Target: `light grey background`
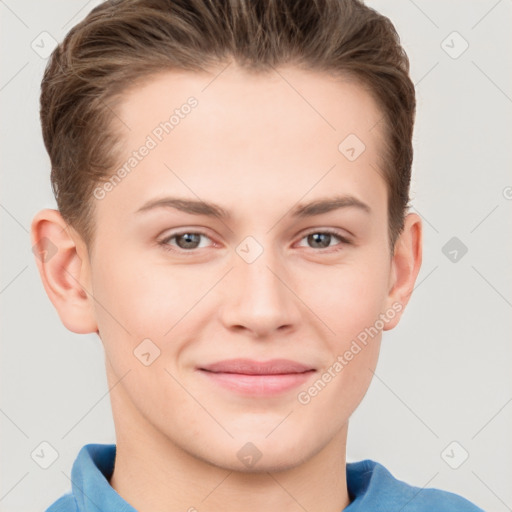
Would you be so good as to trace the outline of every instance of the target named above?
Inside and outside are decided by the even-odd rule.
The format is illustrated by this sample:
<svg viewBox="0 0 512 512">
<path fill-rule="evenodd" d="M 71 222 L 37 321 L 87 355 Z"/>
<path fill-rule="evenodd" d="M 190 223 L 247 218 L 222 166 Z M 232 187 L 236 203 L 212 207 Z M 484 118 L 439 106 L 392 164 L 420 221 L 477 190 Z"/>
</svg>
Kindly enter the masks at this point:
<svg viewBox="0 0 512 512">
<path fill-rule="evenodd" d="M 367 3 L 393 20 L 409 57 L 418 100 L 412 194 L 414 209 L 424 218 L 424 261 L 414 294 L 397 329 L 384 333 L 379 363 L 367 396 L 353 416 L 349 430 L 348 461 L 372 458 L 384 464 L 396 477 L 418 486 L 436 487 L 461 494 L 487 511 L 512 511 L 512 436 L 511 334 L 512 290 L 512 175 L 510 171 L 512 158 L 511 0 L 448 1 L 374 0 Z M 84 443 L 115 443 L 102 348 L 97 335 L 75 335 L 62 325 L 40 282 L 28 234 L 33 214 L 45 207 L 55 207 L 49 181 L 50 163 L 43 146 L 38 112 L 39 88 L 46 60 L 30 47 L 46 31 L 58 41 L 99 2 L 78 0 L 55 1 L 0 0 L 2 57 L 0 82 L 2 187 L 0 200 L 1 240 L 1 392 L 0 412 L 1 446 L 0 510 L 12 512 L 43 510 L 70 488 L 71 465 Z M 56 448 L 59 458 L 47 469 L 40 468 L 30 455 L 44 440 Z M 441 250 L 455 236 L 469 251 L 454 263 Z M 461 460 L 464 449 L 470 456 L 458 469 L 450 468 Z M 459 56 L 466 40 L 470 47 Z"/>
</svg>

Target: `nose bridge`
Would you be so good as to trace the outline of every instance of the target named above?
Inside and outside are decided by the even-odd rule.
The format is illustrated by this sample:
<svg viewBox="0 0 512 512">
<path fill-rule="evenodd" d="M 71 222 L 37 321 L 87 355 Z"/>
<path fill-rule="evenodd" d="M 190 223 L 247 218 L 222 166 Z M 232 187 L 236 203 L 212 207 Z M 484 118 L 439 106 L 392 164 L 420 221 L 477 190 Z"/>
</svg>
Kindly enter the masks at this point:
<svg viewBox="0 0 512 512">
<path fill-rule="evenodd" d="M 223 319 L 227 327 L 237 325 L 262 334 L 277 329 L 282 326 L 294 324 L 298 317 L 297 306 L 295 302 L 295 296 L 286 285 L 288 280 L 286 271 L 278 251 L 270 247 L 266 247 L 252 236 L 247 236 L 235 249 L 234 269 L 231 273 L 229 298 L 227 298 Z"/>
</svg>

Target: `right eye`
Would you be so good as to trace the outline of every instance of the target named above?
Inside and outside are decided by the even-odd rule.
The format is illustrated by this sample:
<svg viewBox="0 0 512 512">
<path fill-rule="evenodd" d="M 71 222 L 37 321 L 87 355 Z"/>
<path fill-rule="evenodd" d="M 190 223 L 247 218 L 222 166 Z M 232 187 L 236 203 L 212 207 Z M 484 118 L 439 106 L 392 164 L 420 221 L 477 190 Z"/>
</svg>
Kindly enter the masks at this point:
<svg viewBox="0 0 512 512">
<path fill-rule="evenodd" d="M 200 248 L 201 236 L 210 239 L 205 233 L 188 230 L 186 231 L 182 230 L 182 231 L 173 233 L 167 236 L 158 243 L 166 250 L 177 252 L 182 251 L 187 252 L 191 252 L 192 250 Z M 176 240 L 175 244 L 170 242 Z M 177 247 L 179 249 L 174 249 L 173 247 Z"/>
</svg>

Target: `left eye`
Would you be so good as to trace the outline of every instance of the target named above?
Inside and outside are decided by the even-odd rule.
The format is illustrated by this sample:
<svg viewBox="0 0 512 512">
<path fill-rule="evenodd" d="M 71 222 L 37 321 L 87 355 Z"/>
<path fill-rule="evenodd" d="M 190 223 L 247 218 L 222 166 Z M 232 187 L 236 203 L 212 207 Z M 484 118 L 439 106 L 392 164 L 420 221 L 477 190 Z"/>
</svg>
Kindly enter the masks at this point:
<svg viewBox="0 0 512 512">
<path fill-rule="evenodd" d="M 308 234 L 301 239 L 302 240 L 306 239 L 308 243 L 313 244 L 313 248 L 317 248 L 322 249 L 330 247 L 330 243 L 333 239 L 333 237 L 336 238 L 344 244 L 348 244 L 350 241 L 335 232 L 331 231 L 318 231 L 316 232 L 312 232 Z"/>
</svg>

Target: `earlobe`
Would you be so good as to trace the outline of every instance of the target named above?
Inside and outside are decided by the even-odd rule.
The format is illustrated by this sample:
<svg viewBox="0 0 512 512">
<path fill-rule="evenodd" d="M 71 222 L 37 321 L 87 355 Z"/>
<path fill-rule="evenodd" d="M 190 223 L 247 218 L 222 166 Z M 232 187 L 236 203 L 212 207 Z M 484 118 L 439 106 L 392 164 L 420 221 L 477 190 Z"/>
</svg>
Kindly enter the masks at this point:
<svg viewBox="0 0 512 512">
<path fill-rule="evenodd" d="M 421 219 L 417 214 L 411 213 L 406 216 L 404 223 L 404 228 L 395 245 L 394 253 L 391 264 L 391 271 L 390 288 L 387 303 L 388 308 L 399 309 L 400 313 L 394 317 L 392 321 L 388 322 L 383 330 L 389 330 L 393 328 L 397 325 L 410 298 L 421 266 L 422 258 L 422 226 Z"/>
<path fill-rule="evenodd" d="M 43 285 L 48 296 L 55 307 L 62 322 L 66 328 L 73 332 L 81 334 L 97 332 L 97 326 L 94 314 L 93 300 L 90 289 L 90 267 L 85 246 L 79 236 L 64 220 L 57 210 L 45 209 L 36 214 L 31 224 L 31 238 L 32 248 Z"/>
</svg>

